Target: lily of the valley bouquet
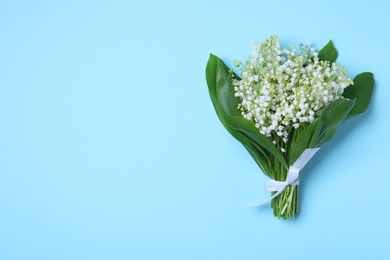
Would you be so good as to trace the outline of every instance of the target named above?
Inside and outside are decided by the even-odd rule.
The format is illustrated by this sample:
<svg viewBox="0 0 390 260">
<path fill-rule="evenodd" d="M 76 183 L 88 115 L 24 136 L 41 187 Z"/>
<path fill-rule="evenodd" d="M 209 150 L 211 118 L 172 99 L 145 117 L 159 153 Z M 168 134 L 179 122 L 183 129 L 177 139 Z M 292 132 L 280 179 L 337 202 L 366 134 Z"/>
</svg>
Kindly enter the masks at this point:
<svg viewBox="0 0 390 260">
<path fill-rule="evenodd" d="M 223 61 L 211 54 L 206 69 L 206 77 L 210 96 L 219 119 L 232 136 L 242 143 L 261 169 L 271 180 L 264 182 L 264 188 L 273 195 L 270 199 L 249 204 L 248 206 L 255 206 L 263 204 L 270 200 L 275 217 L 292 218 L 298 213 L 299 177 L 303 167 L 323 144 L 331 140 L 340 124 L 353 117 L 366 111 L 369 105 L 374 85 L 373 74 L 368 72 L 359 74 L 352 80 L 347 77 L 347 70 L 335 61 L 338 55 L 332 41 L 318 52 L 310 46 L 310 41 L 306 44 L 299 43 L 297 49 L 289 43 L 289 49 L 281 49 L 280 42 L 276 36 L 271 36 L 261 43 L 255 42 L 253 54 L 243 63 L 234 60 L 234 66 L 239 68 L 238 74 L 226 66 Z"/>
</svg>

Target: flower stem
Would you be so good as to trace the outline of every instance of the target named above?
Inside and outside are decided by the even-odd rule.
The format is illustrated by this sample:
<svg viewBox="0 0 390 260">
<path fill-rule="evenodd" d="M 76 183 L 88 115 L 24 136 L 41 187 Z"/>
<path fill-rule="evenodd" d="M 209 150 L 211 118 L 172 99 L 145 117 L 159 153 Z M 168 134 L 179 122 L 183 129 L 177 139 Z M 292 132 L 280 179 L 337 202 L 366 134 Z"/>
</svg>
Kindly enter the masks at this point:
<svg viewBox="0 0 390 260">
<path fill-rule="evenodd" d="M 293 219 L 298 212 L 299 205 L 298 202 L 298 190 L 299 190 L 298 186 L 288 186 L 280 195 L 272 200 L 271 205 L 271 206 L 274 210 L 274 215 L 280 219 L 281 218 L 286 219 L 291 218 Z"/>
</svg>

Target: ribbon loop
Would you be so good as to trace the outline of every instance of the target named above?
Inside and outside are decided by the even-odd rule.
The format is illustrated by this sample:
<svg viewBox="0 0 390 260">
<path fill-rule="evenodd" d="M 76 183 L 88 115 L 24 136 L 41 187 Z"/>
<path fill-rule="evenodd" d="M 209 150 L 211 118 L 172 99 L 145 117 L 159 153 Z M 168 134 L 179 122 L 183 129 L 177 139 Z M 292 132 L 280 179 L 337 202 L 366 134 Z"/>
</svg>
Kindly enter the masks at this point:
<svg viewBox="0 0 390 260">
<path fill-rule="evenodd" d="M 257 201 L 244 206 L 252 207 L 261 205 L 266 203 L 276 197 L 283 192 L 285 188 L 289 185 L 299 185 L 299 175 L 302 169 L 320 148 L 314 148 L 310 149 L 306 149 L 300 156 L 293 165 L 290 166 L 285 182 L 277 181 L 272 179 L 268 180 L 263 183 L 263 187 L 266 192 L 270 192 L 277 191 L 271 198 L 265 200 Z"/>
<path fill-rule="evenodd" d="M 264 182 L 263 185 L 264 190 L 267 192 L 277 191 L 281 189 L 283 185 L 286 185 L 285 182 L 281 182 L 274 180 L 268 180 Z"/>
</svg>

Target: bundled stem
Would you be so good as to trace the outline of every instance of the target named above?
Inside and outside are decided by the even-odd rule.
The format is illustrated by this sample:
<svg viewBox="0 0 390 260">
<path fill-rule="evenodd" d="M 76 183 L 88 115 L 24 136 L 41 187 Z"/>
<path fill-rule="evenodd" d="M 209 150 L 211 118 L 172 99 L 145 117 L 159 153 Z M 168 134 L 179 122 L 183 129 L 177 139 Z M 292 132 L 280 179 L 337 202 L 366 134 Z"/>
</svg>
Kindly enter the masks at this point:
<svg viewBox="0 0 390 260">
<path fill-rule="evenodd" d="M 289 186 L 278 196 L 271 201 L 271 206 L 273 209 L 274 215 L 280 219 L 281 217 L 284 219 L 292 218 L 293 219 L 298 212 L 299 206 L 298 200 L 299 192 L 299 187 L 298 185 L 296 186 Z"/>
<path fill-rule="evenodd" d="M 299 185 L 290 185 L 278 196 L 271 201 L 271 206 L 274 210 L 274 215 L 280 219 L 281 218 L 286 219 L 291 218 L 293 219 L 298 212 L 299 206 Z M 303 130 L 304 126 L 302 126 L 296 129 L 292 128 L 291 129 L 289 142 L 285 143 L 281 141 L 276 134 L 272 136 L 275 141 L 277 147 L 285 149 L 284 157 L 290 166 L 290 160 L 289 160 L 291 148 L 293 147 L 298 137 Z M 288 170 L 280 164 L 281 163 L 274 158 L 273 166 L 270 171 L 269 176 L 274 179 L 278 181 L 285 181 L 287 177 Z M 272 195 L 273 195 L 277 192 L 273 192 Z"/>
</svg>

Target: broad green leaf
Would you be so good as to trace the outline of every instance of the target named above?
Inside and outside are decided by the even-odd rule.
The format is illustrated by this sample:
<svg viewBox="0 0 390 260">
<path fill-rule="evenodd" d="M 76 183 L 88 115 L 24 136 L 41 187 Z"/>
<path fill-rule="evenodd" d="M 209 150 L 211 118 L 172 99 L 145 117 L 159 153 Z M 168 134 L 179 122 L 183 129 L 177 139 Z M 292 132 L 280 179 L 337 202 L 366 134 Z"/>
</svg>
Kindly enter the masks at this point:
<svg viewBox="0 0 390 260">
<path fill-rule="evenodd" d="M 241 115 L 241 111 L 237 108 L 240 101 L 238 97 L 235 97 L 235 92 L 232 85 L 230 80 L 221 62 L 220 61 L 217 67 L 216 90 L 218 101 L 220 105 L 226 116 L 237 116 Z"/>
<path fill-rule="evenodd" d="M 207 64 L 206 69 L 206 79 L 209 91 L 210 96 L 212 99 L 215 97 L 216 99 L 216 84 L 217 70 L 219 63 L 219 58 L 212 54 L 210 54 L 210 57 Z M 214 105 L 214 100 L 212 100 Z"/>
<path fill-rule="evenodd" d="M 307 126 L 306 126 L 298 137 L 293 146 L 291 149 L 289 164 L 292 165 L 307 148 L 314 148 L 322 127 L 322 122 L 321 118 L 317 118 L 317 119 Z"/>
<path fill-rule="evenodd" d="M 355 100 L 348 100 L 343 98 L 335 101 L 328 105 L 322 112 L 320 117 L 323 123 L 321 129 L 320 135 L 315 146 L 318 147 L 332 139 L 336 131 L 338 126 L 343 122 L 355 104 Z"/>
<path fill-rule="evenodd" d="M 244 146 L 255 161 L 259 167 L 260 167 L 264 174 L 269 175 L 271 166 L 271 162 L 270 162 L 268 157 L 265 153 L 264 155 L 264 151 L 261 152 L 259 151 L 256 153 L 257 148 L 254 147 L 254 143 L 251 142 L 251 145 L 248 146 L 244 144 L 242 145 Z"/>
<path fill-rule="evenodd" d="M 338 55 L 337 51 L 334 46 L 332 42 L 332 40 L 330 40 L 327 45 L 322 48 L 319 52 L 319 56 L 318 54 L 319 59 L 324 61 L 328 61 L 331 63 L 335 62 L 335 59 L 336 61 Z"/>
<path fill-rule="evenodd" d="M 231 127 L 240 131 L 251 139 L 258 145 L 266 150 L 274 156 L 284 167 L 289 168 L 283 156 L 277 149 L 270 139 L 264 135 L 260 134 L 258 129 L 255 126 L 254 122 L 244 118 L 240 116 L 231 116 L 233 117 L 226 118 L 227 122 Z"/>
<path fill-rule="evenodd" d="M 316 147 L 320 147 L 321 146 L 325 143 L 331 140 L 335 134 L 337 130 L 338 127 L 331 127 L 333 128 L 329 128 L 320 136 L 322 137 L 318 138 L 316 145 Z"/>
<path fill-rule="evenodd" d="M 217 56 L 211 54 L 206 68 L 206 78 L 209 90 L 210 97 L 217 114 L 217 115 L 221 122 L 231 135 L 243 144 L 243 145 L 254 159 L 259 166 L 263 171 L 268 170 L 269 172 L 269 167 L 266 166 L 269 164 L 269 158 L 255 148 L 253 146 L 248 138 L 243 134 L 237 130 L 230 127 L 225 120 L 225 116 L 220 104 L 219 104 L 216 92 L 217 86 L 217 70 L 221 63 L 222 64 L 227 74 L 228 68 Z M 263 173 L 268 173 L 267 171 Z"/>
<path fill-rule="evenodd" d="M 373 74 L 369 72 L 365 72 L 356 76 L 353 80 L 354 84 L 347 87 L 344 91 L 343 96 L 349 99 L 356 99 L 355 105 L 349 113 L 346 119 L 348 119 L 352 117 L 362 113 L 366 111 L 370 103 L 371 98 L 374 86 L 374 81 Z"/>
<path fill-rule="evenodd" d="M 222 61 L 220 61 L 220 65 L 217 69 L 216 88 L 216 93 L 218 101 L 223 112 L 225 117 L 226 122 L 234 129 L 238 130 L 243 133 L 253 141 L 252 146 L 254 146 L 263 156 L 269 160 L 267 154 L 262 150 L 264 149 L 269 152 L 277 158 L 283 165 L 287 165 L 282 155 L 281 154 L 272 143 L 270 139 L 259 133 L 259 130 L 255 126 L 253 122 L 242 117 L 240 111 L 237 107 L 240 101 L 235 95 L 234 89 L 228 76 L 226 69 L 223 65 Z M 244 128 L 249 131 L 243 132 L 242 126 L 234 124 L 234 128 L 230 123 L 231 122 L 236 123 L 240 122 L 245 124 Z"/>
<path fill-rule="evenodd" d="M 220 59 L 214 55 L 211 54 L 208 62 L 206 68 L 206 78 L 209 90 L 210 97 L 217 114 L 221 122 L 231 135 L 241 142 L 247 144 L 245 145 L 249 145 L 249 141 L 247 141 L 247 139 L 243 134 L 236 130 L 231 128 L 226 122 L 223 111 L 218 101 L 216 92 L 217 78 L 217 69 L 219 66 L 219 61 Z"/>
<path fill-rule="evenodd" d="M 322 128 L 322 129 L 326 129 L 333 126 L 339 125 L 353 107 L 355 103 L 355 100 L 349 100 L 341 98 L 335 101 L 330 104 L 322 111 L 321 115 L 321 119 L 323 123 Z"/>
</svg>

